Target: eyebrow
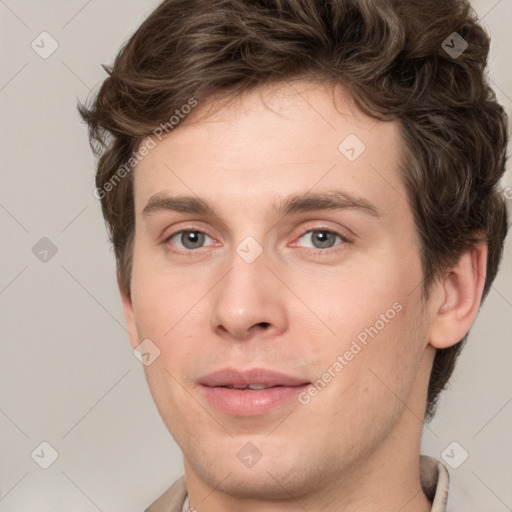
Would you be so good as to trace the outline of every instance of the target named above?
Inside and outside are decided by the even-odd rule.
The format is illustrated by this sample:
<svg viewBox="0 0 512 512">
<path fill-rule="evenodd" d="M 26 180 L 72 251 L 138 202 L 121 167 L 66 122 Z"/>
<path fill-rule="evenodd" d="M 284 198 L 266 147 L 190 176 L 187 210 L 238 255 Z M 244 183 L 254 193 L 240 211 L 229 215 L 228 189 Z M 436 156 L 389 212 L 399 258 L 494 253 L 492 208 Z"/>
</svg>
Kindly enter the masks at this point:
<svg viewBox="0 0 512 512">
<path fill-rule="evenodd" d="M 277 215 L 285 216 L 291 214 L 321 210 L 344 210 L 348 209 L 361 211 L 379 219 L 381 212 L 377 207 L 364 198 L 355 196 L 343 191 L 332 190 L 324 192 L 314 193 L 309 192 L 301 195 L 292 195 L 273 203 L 272 208 Z M 151 197 L 141 213 L 145 217 L 163 211 L 173 211 L 181 213 L 216 216 L 213 205 L 201 198 L 193 196 L 167 196 L 157 193 Z"/>
</svg>

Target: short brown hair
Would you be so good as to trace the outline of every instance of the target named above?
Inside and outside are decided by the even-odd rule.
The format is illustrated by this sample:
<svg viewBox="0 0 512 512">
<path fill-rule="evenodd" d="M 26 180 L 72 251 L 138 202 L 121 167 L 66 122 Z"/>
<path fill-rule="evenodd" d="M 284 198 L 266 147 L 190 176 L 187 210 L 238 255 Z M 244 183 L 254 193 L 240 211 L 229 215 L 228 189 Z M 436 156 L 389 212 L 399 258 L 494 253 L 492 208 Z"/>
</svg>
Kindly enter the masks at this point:
<svg viewBox="0 0 512 512">
<path fill-rule="evenodd" d="M 108 75 L 90 106 L 78 105 L 82 118 L 88 123 L 91 146 L 98 157 L 96 188 L 101 191 L 133 156 L 142 140 L 168 121 L 170 115 L 195 97 L 201 103 L 214 96 L 234 97 L 262 84 L 301 78 L 343 84 L 364 113 L 377 119 L 398 121 L 404 143 L 401 170 L 421 245 L 425 298 L 432 284 L 474 244 L 484 240 L 488 247 L 488 262 L 483 298 L 487 295 L 498 269 L 507 230 L 506 208 L 499 181 L 505 170 L 508 135 L 507 117 L 485 77 L 490 41 L 467 0 L 167 0 L 162 2 L 123 46 L 111 67 L 103 66 Z M 123 290 L 130 294 L 135 219 L 132 172 L 125 172 L 126 176 L 101 196 L 102 208 L 116 256 L 118 276 Z M 466 335 L 460 343 L 436 353 L 429 384 L 426 417 L 432 418 L 438 397 L 451 375 Z M 460 55 L 448 51 L 458 47 Z"/>
</svg>

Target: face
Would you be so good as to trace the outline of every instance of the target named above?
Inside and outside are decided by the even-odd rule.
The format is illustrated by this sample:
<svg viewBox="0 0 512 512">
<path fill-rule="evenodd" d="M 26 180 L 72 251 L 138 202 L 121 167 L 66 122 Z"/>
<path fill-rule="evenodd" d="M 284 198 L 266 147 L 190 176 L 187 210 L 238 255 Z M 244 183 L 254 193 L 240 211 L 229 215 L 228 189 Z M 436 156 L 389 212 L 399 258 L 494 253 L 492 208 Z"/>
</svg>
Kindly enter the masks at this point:
<svg viewBox="0 0 512 512">
<path fill-rule="evenodd" d="M 187 475 L 233 495 L 287 497 L 339 482 L 340 475 L 355 474 L 358 465 L 393 445 L 411 440 L 396 433 L 403 427 L 405 404 L 422 415 L 428 375 L 425 359 L 428 322 L 421 296 L 422 272 L 412 215 L 399 174 L 400 136 L 396 123 L 379 123 L 357 111 L 342 90 L 336 90 L 336 105 L 330 88 L 302 81 L 292 87 L 283 84 L 254 91 L 201 117 L 201 108 L 160 142 L 136 168 L 134 178 L 136 219 L 131 302 L 124 303 L 133 348 L 146 338 L 159 348 L 160 356 L 144 368 L 153 398 L 167 427 L 183 451 Z M 267 389 L 247 389 L 249 383 Z M 423 422 L 415 420 L 419 433 Z"/>
</svg>

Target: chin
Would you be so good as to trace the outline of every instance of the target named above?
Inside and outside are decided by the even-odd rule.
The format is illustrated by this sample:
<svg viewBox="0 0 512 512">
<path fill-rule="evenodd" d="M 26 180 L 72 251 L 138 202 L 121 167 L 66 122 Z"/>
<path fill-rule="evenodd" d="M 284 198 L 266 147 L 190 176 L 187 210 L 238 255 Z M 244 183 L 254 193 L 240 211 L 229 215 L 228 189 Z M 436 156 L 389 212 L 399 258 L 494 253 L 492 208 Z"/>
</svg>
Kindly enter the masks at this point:
<svg viewBox="0 0 512 512">
<path fill-rule="evenodd" d="M 216 474 L 203 475 L 204 479 L 214 488 L 218 491 L 225 493 L 235 498 L 247 500 L 251 499 L 264 501 L 267 500 L 289 500 L 291 495 L 298 497 L 305 491 L 304 485 L 308 481 L 302 482 L 296 482 L 294 478 L 288 479 L 283 484 L 283 475 L 278 471 L 267 471 L 261 467 L 259 471 L 254 468 L 244 471 L 233 471 L 227 478 L 225 474 L 220 475 Z"/>
<path fill-rule="evenodd" d="M 237 448 L 235 452 L 225 446 L 209 460 L 199 454 L 194 454 L 187 466 L 212 488 L 239 499 L 270 500 L 289 500 L 291 495 L 298 498 L 311 492 L 318 488 L 325 476 L 321 470 L 315 469 L 314 460 L 308 465 L 298 462 L 297 457 L 289 457 L 290 452 L 298 455 L 299 447 L 286 447 L 281 445 L 282 453 L 277 453 L 275 448 L 261 446 L 263 452 L 260 459 L 251 467 L 246 467 L 237 456 L 240 443 L 236 442 Z"/>
</svg>

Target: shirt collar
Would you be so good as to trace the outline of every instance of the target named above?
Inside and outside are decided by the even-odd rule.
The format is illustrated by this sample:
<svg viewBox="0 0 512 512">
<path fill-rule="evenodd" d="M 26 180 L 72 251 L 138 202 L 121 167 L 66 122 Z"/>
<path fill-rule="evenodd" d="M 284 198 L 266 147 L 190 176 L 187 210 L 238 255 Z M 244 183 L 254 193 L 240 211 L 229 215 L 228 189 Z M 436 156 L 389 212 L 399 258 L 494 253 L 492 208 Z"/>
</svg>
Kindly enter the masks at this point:
<svg viewBox="0 0 512 512">
<path fill-rule="evenodd" d="M 446 508 L 448 499 L 449 481 L 449 474 L 445 466 L 437 460 L 428 456 L 420 455 L 420 482 L 424 493 L 432 504 L 431 512 L 446 512 Z"/>
</svg>

